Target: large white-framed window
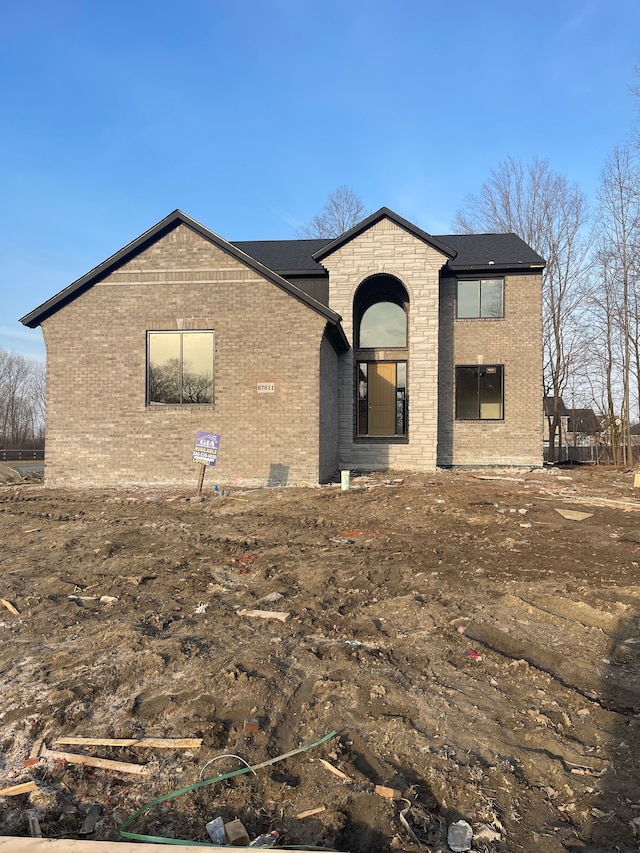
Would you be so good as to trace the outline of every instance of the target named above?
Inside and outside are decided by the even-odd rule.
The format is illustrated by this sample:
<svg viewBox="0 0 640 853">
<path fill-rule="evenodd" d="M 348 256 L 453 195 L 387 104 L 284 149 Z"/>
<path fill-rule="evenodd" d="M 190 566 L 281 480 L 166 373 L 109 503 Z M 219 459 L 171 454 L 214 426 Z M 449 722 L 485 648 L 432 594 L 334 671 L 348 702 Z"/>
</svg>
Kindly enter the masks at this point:
<svg viewBox="0 0 640 853">
<path fill-rule="evenodd" d="M 215 339 L 213 330 L 194 330 L 192 331 L 148 331 L 147 336 L 147 405 L 211 405 L 214 401 L 214 349 Z"/>
</svg>

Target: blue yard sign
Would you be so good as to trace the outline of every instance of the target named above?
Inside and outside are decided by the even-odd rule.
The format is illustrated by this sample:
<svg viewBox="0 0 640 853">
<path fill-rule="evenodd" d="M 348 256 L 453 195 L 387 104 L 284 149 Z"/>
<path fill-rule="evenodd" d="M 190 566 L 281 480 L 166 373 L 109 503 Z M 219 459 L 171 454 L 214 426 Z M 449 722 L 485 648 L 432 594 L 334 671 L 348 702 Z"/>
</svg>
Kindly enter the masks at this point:
<svg viewBox="0 0 640 853">
<path fill-rule="evenodd" d="M 218 448 L 220 441 L 220 435 L 206 432 L 196 432 L 195 444 L 193 452 L 192 461 L 203 465 L 216 466 Z"/>
</svg>

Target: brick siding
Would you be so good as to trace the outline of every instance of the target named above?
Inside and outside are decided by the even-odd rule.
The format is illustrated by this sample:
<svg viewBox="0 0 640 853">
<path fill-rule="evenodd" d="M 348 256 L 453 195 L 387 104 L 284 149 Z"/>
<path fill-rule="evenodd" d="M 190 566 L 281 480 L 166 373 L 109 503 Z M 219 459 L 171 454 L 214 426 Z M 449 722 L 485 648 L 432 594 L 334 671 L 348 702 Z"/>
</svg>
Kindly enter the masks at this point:
<svg viewBox="0 0 640 853">
<path fill-rule="evenodd" d="M 439 441 L 438 460 L 439 465 L 475 466 L 479 465 L 538 466 L 542 465 L 542 420 L 541 411 L 543 395 L 542 366 L 542 280 L 540 275 L 506 275 L 504 289 L 504 317 L 500 319 L 455 320 L 456 278 L 443 278 L 440 291 Z M 499 364 L 504 366 L 504 419 L 499 421 L 468 421 L 455 419 L 455 365 Z"/>
<path fill-rule="evenodd" d="M 456 279 L 442 276 L 446 256 L 385 217 L 322 260 L 329 273 L 329 305 L 342 316 L 345 335 L 353 345 L 353 306 L 359 285 L 378 274 L 397 277 L 408 293 L 407 383 L 408 437 L 394 440 L 356 438 L 355 431 L 356 378 L 353 348 L 339 356 L 325 335 L 326 318 L 183 223 L 158 239 L 41 322 L 47 351 L 47 426 L 46 483 L 53 485 L 119 486 L 138 484 L 195 486 L 199 470 L 190 459 L 197 430 L 222 434 L 217 466 L 209 470 L 205 483 L 231 484 L 240 476 L 246 484 L 283 484 L 326 481 L 340 468 L 361 469 L 433 470 L 438 465 L 540 465 L 542 461 L 542 276 L 519 274 L 505 276 L 504 319 L 455 320 Z M 215 332 L 214 405 L 146 405 L 146 359 L 147 331 L 210 329 Z M 498 363 L 504 366 L 504 419 L 499 421 L 455 421 L 455 366 Z M 257 393 L 257 383 L 275 383 L 274 393 Z M 399 352 L 377 353 L 394 361 Z"/>
<path fill-rule="evenodd" d="M 190 459 L 197 430 L 221 433 L 217 467 L 208 470 L 204 485 L 233 483 L 238 476 L 248 483 L 319 481 L 319 360 L 326 319 L 182 224 L 45 320 L 42 325 L 47 351 L 47 426 L 46 483 L 53 485 L 197 484 L 198 468 Z M 148 330 L 215 329 L 215 401 L 213 406 L 146 406 L 146 334 Z M 257 394 L 257 383 L 275 383 L 275 393 Z"/>
</svg>

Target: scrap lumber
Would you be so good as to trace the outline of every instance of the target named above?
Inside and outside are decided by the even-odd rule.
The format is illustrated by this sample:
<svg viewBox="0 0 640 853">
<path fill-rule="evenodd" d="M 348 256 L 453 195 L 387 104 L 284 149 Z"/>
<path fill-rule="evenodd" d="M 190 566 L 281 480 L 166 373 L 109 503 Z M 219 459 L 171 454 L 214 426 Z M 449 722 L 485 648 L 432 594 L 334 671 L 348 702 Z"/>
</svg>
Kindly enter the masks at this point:
<svg viewBox="0 0 640 853">
<path fill-rule="evenodd" d="M 118 773 L 130 773 L 140 775 L 147 775 L 150 771 L 148 765 L 140 765 L 132 763 L 100 758 L 72 753 L 51 750 L 45 747 L 43 751 L 43 756 L 52 758 L 56 760 L 108 770 Z"/>
<path fill-rule="evenodd" d="M 37 739 L 34 743 L 32 747 L 31 751 L 29 755 L 29 760 L 39 759 L 45 738 L 42 736 Z"/>
<path fill-rule="evenodd" d="M 398 800 L 402 798 L 402 793 L 400 790 L 385 786 L 377 785 L 375 787 L 375 793 L 380 796 L 389 799 Z"/>
<path fill-rule="evenodd" d="M 348 776 L 329 762 L 324 759 L 319 759 L 320 763 L 327 769 L 332 773 L 342 779 L 348 780 L 349 778 Z"/>
<path fill-rule="evenodd" d="M 38 839 L 25 837 L 21 838 L 12 836 L 0 836 L 0 853 L 95 853 L 99 846 L 100 853 L 158 853 L 159 847 L 158 843 L 153 843 L 118 841 L 95 841 L 83 839 L 58 839 L 48 838 Z M 179 847 L 182 853 L 202 853 L 202 844 L 195 843 Z M 255 849 L 243 846 L 225 849 L 232 849 L 238 853 L 254 853 Z M 298 848 L 299 853 L 311 852 L 310 848 Z"/>
<path fill-rule="evenodd" d="M 31 781 L 0 789 L 0 796 L 13 796 L 38 790 L 38 786 L 32 779 Z"/>
<path fill-rule="evenodd" d="M 0 598 L 0 603 L 8 610 L 15 615 L 20 615 L 19 612 L 12 603 L 7 600 Z"/>
<path fill-rule="evenodd" d="M 285 623 L 290 618 L 291 614 L 288 612 L 261 610 L 251 610 L 243 609 L 237 611 L 237 614 L 241 616 L 245 616 L 249 618 L 256 618 L 275 619 Z"/>
<path fill-rule="evenodd" d="M 202 745 L 202 738 L 157 738 L 153 737 L 143 738 L 102 738 L 80 737 L 63 737 L 54 739 L 52 743 L 56 745 L 97 746 L 130 747 L 171 749 L 196 749 Z"/>
<path fill-rule="evenodd" d="M 296 819 L 302 819 L 306 818 L 322 813 L 326 811 L 326 806 L 322 806 L 314 808 L 296 814 Z"/>
</svg>

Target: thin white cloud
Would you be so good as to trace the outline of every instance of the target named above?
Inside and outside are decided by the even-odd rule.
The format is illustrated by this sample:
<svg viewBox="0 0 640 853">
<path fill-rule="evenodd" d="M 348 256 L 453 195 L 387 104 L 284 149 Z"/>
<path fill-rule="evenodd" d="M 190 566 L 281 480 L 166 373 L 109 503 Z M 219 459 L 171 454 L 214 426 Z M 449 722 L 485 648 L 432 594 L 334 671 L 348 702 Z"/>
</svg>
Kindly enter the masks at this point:
<svg viewBox="0 0 640 853">
<path fill-rule="evenodd" d="M 577 4 L 572 8 L 576 9 L 575 13 L 559 28 L 559 32 L 564 35 L 572 33 L 583 25 L 597 10 L 598 4 L 597 0 L 589 0 L 591 1 L 583 4 Z"/>
<path fill-rule="evenodd" d="M 270 208 L 275 214 L 277 216 L 284 221 L 291 227 L 296 231 L 300 228 L 302 224 L 299 219 L 297 219 L 291 215 L 288 211 L 278 206 L 270 205 Z"/>
<path fill-rule="evenodd" d="M 16 324 L 15 326 L 0 325 L 0 348 L 23 355 L 28 358 L 33 358 L 41 361 L 45 361 L 45 349 L 41 331 L 38 329 L 27 329 Z"/>
</svg>

